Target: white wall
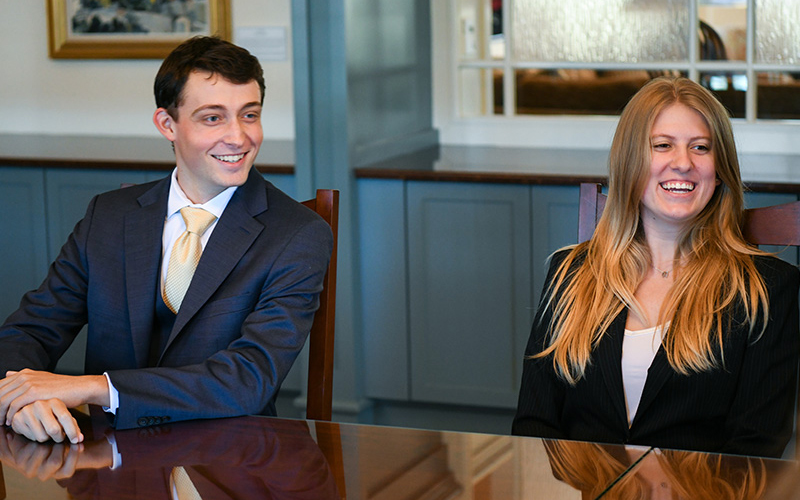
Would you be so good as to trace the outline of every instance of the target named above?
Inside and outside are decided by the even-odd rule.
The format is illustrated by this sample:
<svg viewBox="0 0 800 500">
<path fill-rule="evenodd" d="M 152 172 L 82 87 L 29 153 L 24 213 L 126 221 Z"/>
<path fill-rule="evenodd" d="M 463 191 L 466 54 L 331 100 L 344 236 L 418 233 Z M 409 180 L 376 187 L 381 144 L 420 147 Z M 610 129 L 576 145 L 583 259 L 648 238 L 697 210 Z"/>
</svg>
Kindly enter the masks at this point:
<svg viewBox="0 0 800 500">
<path fill-rule="evenodd" d="M 48 58 L 46 0 L 0 0 L 0 61 L 0 134 L 50 134 L 120 136 L 159 136 L 150 119 L 155 108 L 152 87 L 154 78 L 160 64 L 158 60 L 57 60 Z M 233 28 L 248 26 L 283 26 L 287 28 L 287 60 L 280 62 L 263 62 L 267 89 L 263 121 L 265 139 L 294 139 L 294 120 L 291 59 L 290 0 L 231 0 Z M 14 155 L 11 150 L 3 154 Z"/>
</svg>

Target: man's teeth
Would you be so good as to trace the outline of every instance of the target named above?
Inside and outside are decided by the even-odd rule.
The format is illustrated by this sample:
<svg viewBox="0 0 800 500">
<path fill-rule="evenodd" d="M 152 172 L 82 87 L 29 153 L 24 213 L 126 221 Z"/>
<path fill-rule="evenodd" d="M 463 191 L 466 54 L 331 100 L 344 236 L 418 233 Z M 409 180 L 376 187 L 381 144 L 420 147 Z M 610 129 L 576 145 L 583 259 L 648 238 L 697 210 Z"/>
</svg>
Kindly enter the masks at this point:
<svg viewBox="0 0 800 500">
<path fill-rule="evenodd" d="M 239 155 L 211 155 L 213 156 L 217 159 L 225 162 L 234 163 L 239 161 L 246 155 L 242 154 L 237 154 Z"/>
<path fill-rule="evenodd" d="M 665 182 L 660 184 L 662 188 L 668 191 L 675 192 L 690 192 L 694 190 L 695 184 L 690 182 L 674 182 Z"/>
</svg>

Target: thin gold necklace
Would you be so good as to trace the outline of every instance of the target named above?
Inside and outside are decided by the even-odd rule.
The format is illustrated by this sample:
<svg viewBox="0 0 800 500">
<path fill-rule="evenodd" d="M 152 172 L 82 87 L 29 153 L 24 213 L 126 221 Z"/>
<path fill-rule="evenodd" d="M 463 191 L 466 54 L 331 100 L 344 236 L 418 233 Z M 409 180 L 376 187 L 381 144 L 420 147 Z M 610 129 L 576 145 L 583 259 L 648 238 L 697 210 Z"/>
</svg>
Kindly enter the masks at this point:
<svg viewBox="0 0 800 500">
<path fill-rule="evenodd" d="M 660 269 L 653 264 L 652 266 L 654 270 L 658 271 L 661 275 L 662 278 L 668 278 L 670 273 L 672 272 L 672 269 L 666 271 Z"/>
</svg>

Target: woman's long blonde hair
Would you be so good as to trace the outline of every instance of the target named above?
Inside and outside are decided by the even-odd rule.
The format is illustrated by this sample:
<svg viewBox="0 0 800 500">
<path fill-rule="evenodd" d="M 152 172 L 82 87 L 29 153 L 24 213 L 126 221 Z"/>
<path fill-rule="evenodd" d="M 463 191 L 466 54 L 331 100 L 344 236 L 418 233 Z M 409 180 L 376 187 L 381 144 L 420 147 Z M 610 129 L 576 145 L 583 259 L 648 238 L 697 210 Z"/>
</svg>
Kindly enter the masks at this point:
<svg viewBox="0 0 800 500">
<path fill-rule="evenodd" d="M 608 196 L 604 211 L 590 240 L 574 247 L 558 268 L 545 298 L 545 307 L 552 308 L 549 344 L 539 356 L 553 355 L 554 367 L 567 382 L 574 384 L 584 375 L 593 349 L 616 317 L 627 307 L 642 318 L 646 317 L 633 294 L 653 264 L 640 220 L 640 205 L 650 173 L 652 126 L 660 112 L 672 104 L 679 103 L 700 112 L 709 128 L 716 175 L 721 180 L 707 205 L 691 222 L 680 238 L 676 252 L 674 282 L 660 310 L 657 324 L 671 323 L 662 341 L 671 367 L 682 374 L 708 370 L 724 362 L 715 352 L 715 345 L 721 348 L 733 307 L 741 306 L 752 335 L 758 317 L 767 318 L 768 308 L 765 287 L 751 256 L 764 253 L 746 243 L 741 232 L 743 216 L 743 188 L 731 125 L 726 109 L 705 88 L 688 79 L 662 77 L 650 81 L 633 97 L 621 115 L 610 150 Z"/>
</svg>

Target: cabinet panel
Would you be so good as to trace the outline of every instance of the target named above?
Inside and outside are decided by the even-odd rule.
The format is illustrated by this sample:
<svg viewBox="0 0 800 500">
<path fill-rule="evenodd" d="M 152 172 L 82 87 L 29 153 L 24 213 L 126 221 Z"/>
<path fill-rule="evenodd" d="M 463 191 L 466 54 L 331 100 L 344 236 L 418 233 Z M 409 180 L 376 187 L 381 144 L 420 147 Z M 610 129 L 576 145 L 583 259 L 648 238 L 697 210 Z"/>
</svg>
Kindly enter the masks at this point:
<svg viewBox="0 0 800 500">
<path fill-rule="evenodd" d="M 412 363 L 412 400 L 513 408 L 516 404 L 521 365 L 518 343 L 528 332 L 531 303 L 531 245 L 529 199 L 530 187 L 522 186 L 439 183 L 408 183 L 408 217 L 410 330 Z"/>
<path fill-rule="evenodd" d="M 405 183 L 392 180 L 378 180 L 366 179 L 358 181 L 359 256 L 365 372 L 365 391 L 367 396 L 375 398 L 405 400 L 409 399 L 408 325 L 405 187 Z"/>
<path fill-rule="evenodd" d="M 547 271 L 547 258 L 555 251 L 564 246 L 577 243 L 577 235 L 579 204 L 579 188 L 575 186 L 533 186 L 531 194 L 531 218 L 533 238 L 532 249 L 533 290 L 534 304 L 538 304 Z M 531 322 L 536 311 L 534 309 L 531 313 Z"/>
<path fill-rule="evenodd" d="M 0 173 L 0 211 L 3 215 L 0 219 L 0 233 L 2 240 L 0 247 L 0 284 L 0 322 L 4 321 L 8 315 L 18 308 L 21 297 L 26 292 L 37 287 L 46 275 L 48 264 L 44 192 L 44 174 L 42 169 L 28 168 L 1 168 Z"/>
</svg>

